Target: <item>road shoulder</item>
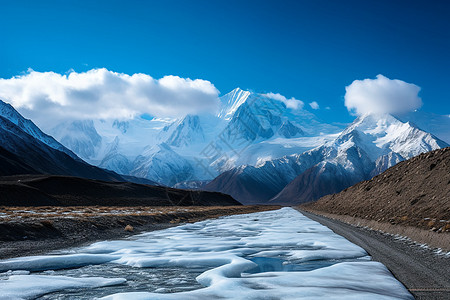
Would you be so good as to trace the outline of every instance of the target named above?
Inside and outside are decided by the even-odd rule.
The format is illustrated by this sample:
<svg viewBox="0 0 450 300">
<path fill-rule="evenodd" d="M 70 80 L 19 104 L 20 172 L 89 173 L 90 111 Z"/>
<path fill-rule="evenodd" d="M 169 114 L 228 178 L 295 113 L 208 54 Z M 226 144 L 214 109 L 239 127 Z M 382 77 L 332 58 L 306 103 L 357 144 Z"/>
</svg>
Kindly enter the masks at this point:
<svg viewBox="0 0 450 300">
<path fill-rule="evenodd" d="M 363 248 L 372 256 L 373 260 L 383 263 L 393 274 L 397 279 L 403 283 L 416 299 L 450 299 L 450 257 L 442 255 L 437 255 L 432 249 L 426 248 L 404 239 L 398 239 L 391 235 L 386 234 L 366 228 L 358 227 L 336 220 L 313 214 L 299 209 L 300 212 L 313 220 L 318 222 Z"/>
</svg>

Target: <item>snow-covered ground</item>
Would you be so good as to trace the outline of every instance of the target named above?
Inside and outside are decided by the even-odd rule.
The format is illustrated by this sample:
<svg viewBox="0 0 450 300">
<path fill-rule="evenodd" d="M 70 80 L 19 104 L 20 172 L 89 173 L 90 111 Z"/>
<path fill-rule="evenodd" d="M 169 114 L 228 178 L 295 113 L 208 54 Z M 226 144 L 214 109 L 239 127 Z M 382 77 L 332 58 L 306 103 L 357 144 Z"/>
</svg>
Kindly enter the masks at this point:
<svg viewBox="0 0 450 300">
<path fill-rule="evenodd" d="M 0 299 L 30 299 L 45 295 L 41 299 L 59 299 L 72 297 L 77 299 L 103 297 L 107 299 L 304 299 L 414 299 L 404 286 L 380 263 L 372 261 L 365 251 L 320 224 L 309 219 L 290 207 L 281 210 L 224 217 L 137 235 L 125 240 L 99 242 L 83 248 L 72 249 L 51 255 L 18 258 L 0 261 Z"/>
</svg>

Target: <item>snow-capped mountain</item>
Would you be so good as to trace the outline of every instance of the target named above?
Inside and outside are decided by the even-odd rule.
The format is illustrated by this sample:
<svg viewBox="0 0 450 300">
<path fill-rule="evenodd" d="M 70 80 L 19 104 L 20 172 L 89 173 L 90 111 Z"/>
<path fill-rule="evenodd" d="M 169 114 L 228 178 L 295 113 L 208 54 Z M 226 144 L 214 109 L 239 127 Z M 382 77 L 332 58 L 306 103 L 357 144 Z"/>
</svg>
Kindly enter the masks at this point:
<svg viewBox="0 0 450 300">
<path fill-rule="evenodd" d="M 224 131 L 226 140 L 243 140 L 247 141 L 264 140 L 270 139 L 278 133 L 280 136 L 289 138 L 298 136 L 304 132 L 297 126 L 291 123 L 283 114 L 286 110 L 285 105 L 281 102 L 252 94 L 247 97 L 247 101 L 243 103 L 237 108 Z"/>
<path fill-rule="evenodd" d="M 21 130 L 26 133 L 40 141 L 46 145 L 52 148 L 63 152 L 75 159 L 79 159 L 74 153 L 55 140 L 54 138 L 44 133 L 30 120 L 25 118 L 14 109 L 11 105 L 0 100 L 0 116 L 4 118 L 10 122 L 15 125 Z M 3 143 L 4 146 L 7 146 L 7 143 Z"/>
<path fill-rule="evenodd" d="M 73 159 L 81 161 L 68 147 L 91 164 L 126 175 L 121 177 L 132 181 L 137 179 L 126 176 L 133 176 L 150 180 L 164 185 L 188 188 L 202 188 L 227 193 L 244 203 L 274 203 L 291 204 L 314 200 L 325 194 L 337 192 L 359 181 L 373 177 L 399 162 L 425 152 L 449 145 L 431 133 L 437 132 L 441 137 L 447 138 L 447 116 L 425 115 L 416 112 L 401 116 L 394 116 L 386 114 L 370 114 L 359 117 L 345 129 L 322 122 L 312 113 L 303 109 L 288 108 L 284 102 L 272 98 L 268 95 L 235 89 L 221 98 L 221 107 L 217 115 L 188 115 L 179 119 L 160 119 L 136 118 L 129 120 L 86 120 L 60 124 L 53 129 L 52 133 L 65 147 L 51 137 L 45 134 L 30 121 L 25 119 L 9 105 L 0 102 L 3 126 L 3 139 L 8 140 L 5 161 L 14 156 L 14 149 L 22 149 L 21 155 L 33 151 L 20 148 L 21 143 L 9 141 L 32 138 L 52 149 L 64 152 Z M 26 138 L 13 139 L 9 134 L 15 130 L 25 133 Z M 431 117 L 430 123 L 424 122 L 425 117 Z M 19 165 L 24 171 L 30 165 Z"/>
<path fill-rule="evenodd" d="M 301 108 L 288 108 L 284 102 L 273 98 L 267 94 L 258 94 L 238 88 L 221 97 L 221 106 L 216 115 L 187 115 L 178 119 L 147 119 L 138 117 L 130 120 L 91 120 L 60 124 L 51 133 L 61 142 L 90 163 L 123 174 L 141 177 L 170 186 L 182 186 L 194 188 L 212 180 L 206 188 L 228 193 L 245 202 L 263 202 L 277 196 L 274 201 L 283 202 L 287 192 L 276 196 L 295 178 L 302 175 L 298 180 L 306 182 L 311 186 L 324 184 L 329 179 L 325 186 L 308 191 L 295 192 L 303 199 L 315 199 L 322 193 L 336 191 L 381 172 L 400 161 L 429 150 L 438 148 L 445 144 L 429 132 L 439 131 L 440 137 L 445 135 L 441 125 L 444 120 L 435 115 L 432 124 L 423 124 L 423 118 L 416 113 L 405 116 L 371 115 L 360 117 L 346 129 L 322 122 L 313 113 Z M 288 188 L 301 186 L 293 183 Z M 415 121 L 408 122 L 408 118 Z"/>
<path fill-rule="evenodd" d="M 107 149 L 106 154 L 100 163 L 99 166 L 106 169 L 114 170 L 120 174 L 130 174 L 130 162 L 127 157 L 119 152 L 119 138 L 116 136 L 113 141 L 113 142 L 109 144 Z"/>
<path fill-rule="evenodd" d="M 205 143 L 205 136 L 201 124 L 199 116 L 188 115 L 180 120 L 163 129 L 163 130 L 170 131 L 171 127 L 175 128 L 171 132 L 169 137 L 167 138 L 166 143 L 171 146 L 180 147 L 187 146 L 191 145 L 195 143 Z"/>
<path fill-rule="evenodd" d="M 179 119 L 151 119 L 137 118 L 125 121 L 113 120 L 90 120 L 59 124 L 51 132 L 59 141 L 90 163 L 124 174 L 139 176 L 170 186 L 183 182 L 204 182 L 213 179 L 222 172 L 243 164 L 254 165 L 289 154 L 305 151 L 333 138 L 333 134 L 339 132 L 341 128 L 321 122 L 311 113 L 302 109 L 294 110 L 286 107 L 284 103 L 264 95 L 242 90 L 238 88 L 221 97 L 221 106 L 217 115 L 188 115 Z"/>
<path fill-rule="evenodd" d="M 230 120 L 233 116 L 237 109 L 244 103 L 245 103 L 248 98 L 251 94 L 251 92 L 242 90 L 243 89 L 237 88 L 235 89 L 229 93 L 221 97 L 221 101 L 222 105 L 221 109 L 218 115 L 218 117 L 226 120 Z"/>
<path fill-rule="evenodd" d="M 407 122 L 403 122 L 389 114 L 377 115 L 370 114 L 358 118 L 335 139 L 316 148 L 305 152 L 267 161 L 258 166 L 242 166 L 223 173 L 205 187 L 209 190 L 220 191 L 231 195 L 243 203 L 271 203 L 294 204 L 314 200 L 326 194 L 337 192 L 359 181 L 368 179 L 401 161 L 431 150 L 447 147 L 447 143 Z"/>
<path fill-rule="evenodd" d="M 184 158 L 171 149 L 169 145 L 163 143 L 148 148 L 142 155 L 137 157 L 134 163 L 135 169 L 131 170 L 130 174 L 137 177 L 150 178 L 157 182 L 168 186 L 172 186 L 179 182 L 192 179 L 193 173 L 193 166 Z"/>
<path fill-rule="evenodd" d="M 56 127 L 52 132 L 53 136 L 55 136 L 62 144 L 71 149 L 81 157 L 85 159 L 89 159 L 94 157 L 96 150 L 100 145 L 102 140 L 101 136 L 97 133 L 92 120 L 86 120 L 84 121 L 77 121 L 64 123 Z"/>
<path fill-rule="evenodd" d="M 413 111 L 415 112 L 406 113 L 396 116 L 401 120 L 405 122 L 410 122 L 425 131 L 433 133 L 435 136 L 449 144 L 450 144 L 450 115 L 440 115 L 432 113 L 420 111 Z"/>
<path fill-rule="evenodd" d="M 51 137 L 42 132 L 33 122 L 24 118 L 10 105 L 0 101 L 0 176 L 23 174 L 45 174 L 77 176 L 92 179 L 97 179 L 115 181 L 126 181 L 121 176 L 113 172 L 89 165 Z"/>
</svg>

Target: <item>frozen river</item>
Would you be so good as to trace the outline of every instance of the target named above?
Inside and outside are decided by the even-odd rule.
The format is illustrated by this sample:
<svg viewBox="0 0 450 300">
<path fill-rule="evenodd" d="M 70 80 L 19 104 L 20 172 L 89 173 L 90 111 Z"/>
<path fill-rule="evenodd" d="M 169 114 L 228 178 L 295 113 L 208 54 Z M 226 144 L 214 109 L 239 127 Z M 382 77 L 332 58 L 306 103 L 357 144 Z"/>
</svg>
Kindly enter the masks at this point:
<svg viewBox="0 0 450 300">
<path fill-rule="evenodd" d="M 87 247 L 70 249 L 50 255 L 18 258 L 0 261 L 0 299 L 127 299 L 344 299 L 414 299 L 381 263 L 372 261 L 364 250 L 316 222 L 310 220 L 294 209 L 284 208 L 279 210 L 242 215 L 229 216 L 137 235 L 124 240 L 97 242 Z"/>
</svg>

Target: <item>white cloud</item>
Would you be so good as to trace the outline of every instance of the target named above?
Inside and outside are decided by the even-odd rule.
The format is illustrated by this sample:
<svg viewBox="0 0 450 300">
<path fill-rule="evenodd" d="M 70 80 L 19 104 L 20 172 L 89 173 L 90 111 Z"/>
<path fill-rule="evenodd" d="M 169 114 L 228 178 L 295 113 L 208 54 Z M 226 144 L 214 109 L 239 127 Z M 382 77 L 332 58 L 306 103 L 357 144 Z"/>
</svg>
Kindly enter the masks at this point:
<svg viewBox="0 0 450 300">
<path fill-rule="evenodd" d="M 113 72 L 103 68 L 80 73 L 72 71 L 65 75 L 52 72 L 38 72 L 30 70 L 24 75 L 14 77 L 10 79 L 0 79 L 0 99 L 10 103 L 23 114 L 40 125 L 47 128 L 62 120 L 93 119 L 127 119 L 145 113 L 157 117 L 177 117 L 190 113 L 215 112 L 218 108 L 220 101 L 218 97 L 219 92 L 211 82 L 205 80 L 184 78 L 176 76 L 166 76 L 160 79 L 155 79 L 148 75 L 139 73 L 131 75 Z"/>
<path fill-rule="evenodd" d="M 300 100 L 293 98 L 288 99 L 284 96 L 278 93 L 268 93 L 263 95 L 269 98 L 283 102 L 286 106 L 288 108 L 295 110 L 303 108 L 304 104 L 304 102 Z"/>
<path fill-rule="evenodd" d="M 376 79 L 355 80 L 350 85 L 346 87 L 345 104 L 348 110 L 358 115 L 369 113 L 401 113 L 416 110 L 422 106 L 422 101 L 418 94 L 420 90 L 419 86 L 396 79 L 392 80 L 382 75 L 377 75 Z"/>
<path fill-rule="evenodd" d="M 309 104 L 311 108 L 315 110 L 319 109 L 319 104 L 315 101 L 311 102 Z"/>
</svg>

